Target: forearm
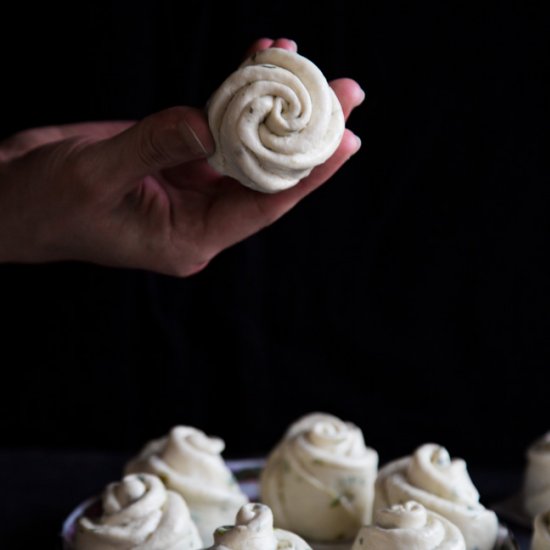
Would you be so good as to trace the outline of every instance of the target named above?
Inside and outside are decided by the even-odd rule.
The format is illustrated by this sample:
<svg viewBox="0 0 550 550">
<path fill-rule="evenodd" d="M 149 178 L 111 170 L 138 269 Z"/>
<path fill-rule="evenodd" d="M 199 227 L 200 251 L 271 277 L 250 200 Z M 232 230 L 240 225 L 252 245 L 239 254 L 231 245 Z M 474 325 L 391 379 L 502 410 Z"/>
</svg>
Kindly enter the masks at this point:
<svg viewBox="0 0 550 550">
<path fill-rule="evenodd" d="M 13 261 L 12 242 L 13 236 L 12 217 L 8 211 L 8 204 L 7 189 L 9 185 L 8 180 L 8 168 L 5 160 L 5 155 L 4 151 L 0 146 L 0 263 L 5 263 Z"/>
<path fill-rule="evenodd" d="M 17 160 L 7 160 L 0 147 L 0 157 L 5 160 L 0 160 L 0 263 L 29 263 L 43 261 L 47 259 L 46 255 L 41 250 L 38 233 L 39 229 L 28 216 L 24 205 L 28 196 L 28 186 L 16 167 Z"/>
</svg>

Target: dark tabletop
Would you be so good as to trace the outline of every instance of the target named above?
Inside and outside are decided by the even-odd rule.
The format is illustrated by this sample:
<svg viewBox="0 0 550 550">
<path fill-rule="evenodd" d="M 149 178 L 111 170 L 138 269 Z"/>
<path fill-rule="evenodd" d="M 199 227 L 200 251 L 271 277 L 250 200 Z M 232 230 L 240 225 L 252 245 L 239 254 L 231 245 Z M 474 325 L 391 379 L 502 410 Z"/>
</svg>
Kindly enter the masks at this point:
<svg viewBox="0 0 550 550">
<path fill-rule="evenodd" d="M 107 483 L 120 477 L 123 465 L 129 456 L 123 453 L 73 450 L 59 451 L 3 449 L 0 454 L 0 548 L 19 549 L 58 549 L 62 521 L 83 500 L 100 492 Z M 482 501 L 487 505 L 499 502 L 518 491 L 521 481 L 521 472 L 505 469 L 491 471 L 485 468 L 470 467 L 470 473 L 482 496 Z M 529 548 L 529 532 L 509 523 L 523 550 Z"/>
</svg>

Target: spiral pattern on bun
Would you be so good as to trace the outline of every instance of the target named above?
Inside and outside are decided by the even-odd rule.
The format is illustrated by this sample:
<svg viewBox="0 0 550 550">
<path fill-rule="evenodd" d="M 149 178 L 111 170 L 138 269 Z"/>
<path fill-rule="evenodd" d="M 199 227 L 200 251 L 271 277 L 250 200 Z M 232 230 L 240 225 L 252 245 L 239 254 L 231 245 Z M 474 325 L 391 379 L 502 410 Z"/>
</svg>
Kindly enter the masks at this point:
<svg viewBox="0 0 550 550">
<path fill-rule="evenodd" d="M 290 427 L 283 439 L 269 456 L 260 480 L 261 497 L 263 502 L 272 508 L 276 526 L 295 532 L 311 541 L 328 542 L 352 540 L 361 526 L 370 522 L 378 458 L 376 451 L 365 446 L 363 435 L 359 427 L 328 414 L 316 413 L 305 416 Z"/>
<path fill-rule="evenodd" d="M 312 62 L 296 53 L 279 48 L 269 48 L 256 53 L 244 62 L 220 87 L 213 95 L 208 104 L 209 125 L 217 148 L 208 161 L 217 171 L 236 179 L 246 186 L 261 192 L 272 193 L 289 188 L 308 175 L 314 167 L 326 161 L 336 150 L 343 136 L 345 123 L 342 109 L 338 99 L 321 72 Z"/>
<path fill-rule="evenodd" d="M 464 539 L 459 529 L 443 517 L 428 510 L 420 504 L 413 501 L 409 501 L 402 505 L 395 505 L 377 511 L 374 525 L 362 527 L 355 540 L 352 550 L 466 550 Z"/>
<path fill-rule="evenodd" d="M 126 473 L 137 472 L 148 472 L 158 475 L 168 488 L 181 494 L 187 503 L 202 539 L 207 546 L 213 542 L 213 532 L 217 527 L 231 523 L 240 507 L 249 500 L 241 491 L 234 477 L 220 455 L 224 448 L 224 443 L 221 439 L 209 437 L 199 430 L 186 426 L 176 426 L 170 432 L 168 436 L 152 441 L 146 445 L 139 455 L 128 463 L 125 469 Z"/>
<path fill-rule="evenodd" d="M 158 477 L 147 474 L 127 475 L 121 482 L 110 484 L 104 492 L 102 499 L 102 515 L 98 518 L 83 517 L 79 521 L 74 543 L 75 550 L 116 550 L 132 548 L 138 550 L 195 550 L 203 546 L 196 527 L 191 519 L 188 508 L 180 495 L 166 489 Z"/>
<path fill-rule="evenodd" d="M 236 525 L 228 526 L 223 526 L 217 529 L 214 534 L 215 543 L 212 549 L 227 550 L 311 550 L 308 544 L 298 536 L 293 533 L 280 529 L 273 529 L 273 515 L 268 506 L 258 503 L 250 503 L 243 506 L 236 516 Z"/>
<path fill-rule="evenodd" d="M 374 511 L 411 500 L 418 502 L 428 509 L 446 518 L 458 527 L 462 533 L 468 550 L 492 550 L 497 539 L 498 521 L 495 513 L 485 508 L 479 501 L 479 495 L 468 474 L 465 462 L 460 459 L 451 459 L 447 450 L 437 444 L 425 444 L 417 449 L 412 455 L 389 463 L 380 470 L 376 483 Z"/>
</svg>

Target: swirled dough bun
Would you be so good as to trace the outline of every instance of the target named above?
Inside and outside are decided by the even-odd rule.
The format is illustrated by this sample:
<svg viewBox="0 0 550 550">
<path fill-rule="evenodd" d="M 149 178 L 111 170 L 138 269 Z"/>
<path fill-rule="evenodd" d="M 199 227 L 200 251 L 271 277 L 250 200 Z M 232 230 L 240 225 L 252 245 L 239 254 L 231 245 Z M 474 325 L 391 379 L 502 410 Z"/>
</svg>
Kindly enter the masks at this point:
<svg viewBox="0 0 550 550">
<path fill-rule="evenodd" d="M 531 546 L 531 550 L 550 550 L 550 509 L 548 511 L 540 514 L 535 518 L 533 528 L 533 534 Z"/>
<path fill-rule="evenodd" d="M 413 500 L 444 517 L 457 526 L 463 534 L 467 550 L 492 550 L 497 540 L 498 522 L 496 514 L 479 504 L 479 495 L 468 474 L 465 462 L 460 459 L 451 459 L 447 450 L 437 444 L 425 444 L 420 447 L 410 456 L 389 463 L 379 471 L 376 483 L 374 507 L 375 511 L 396 504 Z"/>
<path fill-rule="evenodd" d="M 300 537 L 288 531 L 273 528 L 273 515 L 268 506 L 258 503 L 250 503 L 243 506 L 236 517 L 236 525 L 224 526 L 217 529 L 214 534 L 215 543 L 212 548 L 218 550 L 311 550 L 308 544 Z"/>
<path fill-rule="evenodd" d="M 291 425 L 284 437 L 271 453 L 260 478 L 261 500 L 272 508 L 276 526 L 298 533 L 310 541 L 329 542 L 352 540 L 361 526 L 370 522 L 372 513 L 372 505 L 378 461 L 377 452 L 365 446 L 362 431 L 355 425 L 328 414 L 316 413 L 305 416 Z"/>
<path fill-rule="evenodd" d="M 537 515 L 550 509 L 550 431 L 530 446 L 527 452 L 527 467 L 523 491 L 525 511 L 533 518 Z"/>
<path fill-rule="evenodd" d="M 74 543 L 75 550 L 125 550 L 129 549 L 142 550 L 195 550 L 203 546 L 196 527 L 191 519 L 188 508 L 180 495 L 166 489 L 160 479 L 155 476 L 147 474 L 127 475 L 121 482 L 109 484 L 102 497 L 103 514 L 97 520 L 84 517 L 79 520 Z"/>
<path fill-rule="evenodd" d="M 225 443 L 220 439 L 206 436 L 203 432 L 189 426 L 176 426 L 169 432 L 168 436 L 149 442 L 138 455 L 126 465 L 125 472 L 148 472 L 158 475 L 168 488 L 181 494 L 187 503 L 205 545 L 210 545 L 213 540 L 213 532 L 217 527 L 231 523 L 240 507 L 249 500 L 241 491 L 234 477 L 221 456 Z"/>
<path fill-rule="evenodd" d="M 352 550 L 465 550 L 466 546 L 460 530 L 450 522 L 441 516 L 428 510 L 420 504 L 413 501 L 410 501 L 402 505 L 398 504 L 377 511 L 374 525 L 362 527 L 355 539 Z"/>
<path fill-rule="evenodd" d="M 207 106 L 209 125 L 215 141 L 216 149 L 208 161 L 219 172 L 236 179 L 246 186 L 261 192 L 272 193 L 292 187 L 309 174 L 314 167 L 324 162 L 334 153 L 341 141 L 345 127 L 344 115 L 338 99 L 321 72 L 311 61 L 296 53 L 279 48 L 268 48 L 255 54 L 245 61 L 236 72 L 229 76 L 211 98 Z"/>
</svg>

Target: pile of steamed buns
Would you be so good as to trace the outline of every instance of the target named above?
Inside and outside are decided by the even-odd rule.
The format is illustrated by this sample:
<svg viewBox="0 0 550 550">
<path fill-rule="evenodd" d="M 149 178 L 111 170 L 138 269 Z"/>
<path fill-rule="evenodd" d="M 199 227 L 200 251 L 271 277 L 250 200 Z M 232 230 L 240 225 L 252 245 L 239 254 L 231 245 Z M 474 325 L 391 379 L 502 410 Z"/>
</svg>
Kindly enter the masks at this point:
<svg viewBox="0 0 550 550">
<path fill-rule="evenodd" d="M 191 427 L 177 426 L 166 436 L 150 442 L 126 465 L 122 481 L 111 484 L 103 491 L 101 513 L 95 517 L 82 516 L 78 521 L 74 542 L 74 550 L 146 549 L 151 550 L 193 550 L 210 547 L 225 550 L 304 550 L 311 548 L 332 548 L 355 550 L 400 549 L 492 550 L 497 542 L 498 521 L 494 512 L 483 507 L 462 459 L 452 459 L 446 449 L 435 444 L 423 444 L 409 456 L 390 462 L 379 470 L 377 452 L 366 446 L 362 431 L 355 425 L 327 414 L 316 413 L 305 416 L 291 425 L 282 439 L 269 455 L 260 476 L 260 502 L 249 502 L 222 457 L 224 442 Z M 528 450 L 529 463 L 525 483 L 525 510 L 534 517 L 533 550 L 550 549 L 550 432 Z"/>
</svg>

